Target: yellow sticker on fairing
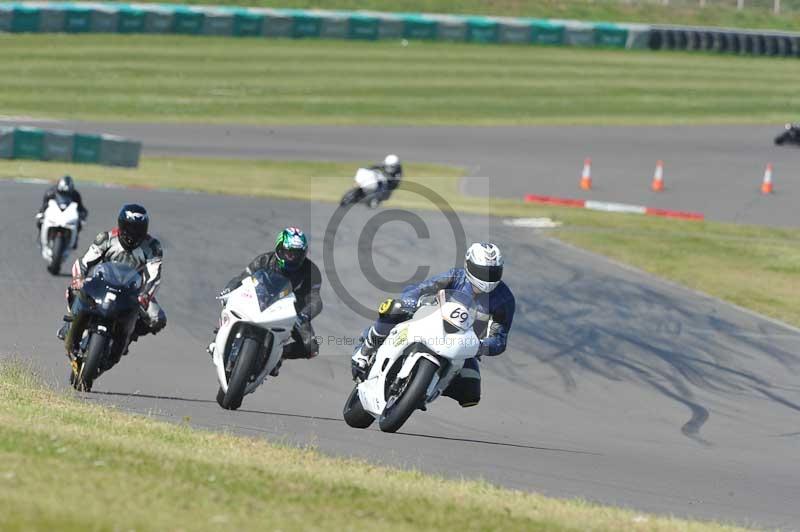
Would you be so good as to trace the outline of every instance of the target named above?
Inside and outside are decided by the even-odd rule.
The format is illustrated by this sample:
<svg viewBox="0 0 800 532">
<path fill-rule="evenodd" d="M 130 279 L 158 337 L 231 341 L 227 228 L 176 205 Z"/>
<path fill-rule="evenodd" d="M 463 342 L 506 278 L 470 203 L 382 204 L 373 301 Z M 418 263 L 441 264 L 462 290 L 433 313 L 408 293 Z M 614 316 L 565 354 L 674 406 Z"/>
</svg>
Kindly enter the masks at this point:
<svg viewBox="0 0 800 532">
<path fill-rule="evenodd" d="M 407 341 L 408 335 L 408 328 L 404 327 L 398 331 L 395 339 L 394 340 L 393 345 L 396 347 L 403 343 Z"/>
<path fill-rule="evenodd" d="M 392 305 L 393 301 L 390 297 L 389 299 L 384 300 L 380 305 L 378 309 L 379 314 L 383 314 L 390 309 L 391 305 Z"/>
</svg>

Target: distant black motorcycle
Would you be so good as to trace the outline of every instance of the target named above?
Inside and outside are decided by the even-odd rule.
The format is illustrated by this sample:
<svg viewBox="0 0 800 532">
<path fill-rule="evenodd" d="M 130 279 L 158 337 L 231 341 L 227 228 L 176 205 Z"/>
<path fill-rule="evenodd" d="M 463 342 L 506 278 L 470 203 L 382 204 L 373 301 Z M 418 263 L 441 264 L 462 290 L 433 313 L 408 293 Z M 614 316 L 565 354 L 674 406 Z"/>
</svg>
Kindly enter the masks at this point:
<svg viewBox="0 0 800 532">
<path fill-rule="evenodd" d="M 111 369 L 126 352 L 139 317 L 140 307 L 138 299 L 142 286 L 142 276 L 137 270 L 125 264 L 109 262 L 99 264 L 90 272 L 77 296 L 77 304 L 73 309 L 73 316 L 68 339 L 79 337 L 79 350 L 70 354 L 71 366 L 70 384 L 77 390 L 90 391 L 95 380 L 105 371 Z"/>
<path fill-rule="evenodd" d="M 791 144 L 800 145 L 800 124 L 795 124 L 787 123 L 785 126 L 785 131 L 776 137 L 774 141 L 776 145 Z"/>
</svg>

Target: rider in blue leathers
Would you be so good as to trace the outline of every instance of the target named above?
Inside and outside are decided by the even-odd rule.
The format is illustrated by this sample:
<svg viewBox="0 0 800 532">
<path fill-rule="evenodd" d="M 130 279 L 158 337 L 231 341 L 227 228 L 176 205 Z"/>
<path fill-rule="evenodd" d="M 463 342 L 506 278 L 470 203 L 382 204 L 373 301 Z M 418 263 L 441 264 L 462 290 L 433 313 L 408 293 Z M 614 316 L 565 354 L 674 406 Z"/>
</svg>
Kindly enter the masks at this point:
<svg viewBox="0 0 800 532">
<path fill-rule="evenodd" d="M 364 333 L 361 344 L 355 350 L 351 363 L 354 379 L 363 379 L 368 374 L 373 355 L 395 325 L 410 318 L 416 308 L 418 299 L 423 295 L 434 294 L 442 289 L 463 291 L 473 297 L 477 306 L 477 315 L 473 329 L 481 342 L 477 356 L 466 361 L 464 367 L 443 394 L 457 400 L 462 407 L 477 405 L 480 399 L 480 373 L 478 361 L 481 356 L 495 356 L 504 353 L 515 310 L 515 299 L 507 285 L 502 281 L 503 257 L 495 244 L 480 243 L 471 245 L 466 255 L 465 268 L 455 268 L 426 280 L 419 284 L 406 287 L 400 298 L 387 300 L 381 305 L 378 320 Z"/>
</svg>

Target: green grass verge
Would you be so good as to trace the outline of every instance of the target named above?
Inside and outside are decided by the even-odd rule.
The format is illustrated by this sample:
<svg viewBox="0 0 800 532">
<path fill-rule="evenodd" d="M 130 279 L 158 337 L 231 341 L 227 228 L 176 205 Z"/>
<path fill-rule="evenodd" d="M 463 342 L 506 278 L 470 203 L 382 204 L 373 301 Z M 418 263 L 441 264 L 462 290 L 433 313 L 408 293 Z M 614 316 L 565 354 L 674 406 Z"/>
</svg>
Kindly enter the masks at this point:
<svg viewBox="0 0 800 532">
<path fill-rule="evenodd" d="M 457 211 L 498 216 L 550 217 L 565 223 L 564 227 L 548 233 L 564 241 L 627 263 L 676 282 L 800 327 L 800 230 L 706 222 L 691 222 L 554 207 L 528 205 L 512 199 L 490 199 L 462 196 L 458 186 L 461 169 L 436 165 L 411 164 L 406 168 L 411 180 L 416 176 L 439 176 L 421 181 L 444 197 Z M 353 172 L 359 163 L 253 161 L 215 159 L 145 158 L 138 170 L 117 169 L 86 165 L 68 165 L 23 161 L 0 161 L 0 177 L 36 177 L 54 179 L 68 171 L 80 181 L 88 181 L 187 189 L 209 192 L 319 201 L 337 201 L 350 185 Z M 418 196 L 400 189 L 393 197 L 389 205 L 428 210 L 432 205 Z"/>
<path fill-rule="evenodd" d="M 214 5 L 227 5 L 296 8 L 339 9 L 346 10 L 367 9 L 379 11 L 445 13 L 544 18 L 564 18 L 594 21 L 637 22 L 722 26 L 729 27 L 787 29 L 792 30 L 800 29 L 800 4 L 795 0 L 782 1 L 783 14 L 775 15 L 771 12 L 772 2 L 761 1 L 758 8 L 752 8 L 754 1 L 746 0 L 747 9 L 737 12 L 734 1 L 724 5 L 712 1 L 708 7 L 701 8 L 696 0 L 678 5 L 663 6 L 653 2 L 624 2 L 620 0 L 397 0 L 390 2 L 383 0 L 215 0 Z M 185 4 L 208 4 L 207 0 L 188 0 Z M 156 2 L 160 0 L 145 0 Z"/>
<path fill-rule="evenodd" d="M 3 114 L 80 119 L 241 123 L 425 125 L 430 124 L 637 124 L 785 122 L 788 110 L 800 106 L 800 72 L 795 59 L 759 58 L 682 53 L 665 53 L 520 46 L 486 46 L 415 42 L 404 48 L 395 42 L 302 41 L 174 36 L 74 35 L 12 35 L 0 36 L 0 62 L 4 67 L 0 92 Z"/>
<path fill-rule="evenodd" d="M 734 528 L 649 516 L 577 501 L 564 501 L 494 487 L 482 482 L 445 480 L 417 472 L 403 472 L 358 461 L 328 458 L 312 450 L 283 447 L 263 441 L 206 432 L 160 422 L 79 401 L 41 386 L 28 370 L 16 363 L 0 362 L 0 529 L 5 530 L 264 530 L 548 530 L 665 530 L 720 531 Z"/>
</svg>

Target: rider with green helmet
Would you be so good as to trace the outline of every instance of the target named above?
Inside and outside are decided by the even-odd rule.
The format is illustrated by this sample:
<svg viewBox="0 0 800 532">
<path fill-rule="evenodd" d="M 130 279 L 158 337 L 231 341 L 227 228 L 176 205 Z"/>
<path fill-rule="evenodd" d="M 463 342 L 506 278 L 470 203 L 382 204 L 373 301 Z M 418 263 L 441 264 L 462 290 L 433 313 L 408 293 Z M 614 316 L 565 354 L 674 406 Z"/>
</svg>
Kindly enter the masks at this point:
<svg viewBox="0 0 800 532">
<path fill-rule="evenodd" d="M 320 295 L 321 275 L 319 268 L 307 257 L 308 240 L 303 231 L 295 227 L 288 227 L 280 232 L 276 238 L 274 251 L 269 251 L 254 258 L 243 272 L 230 281 L 220 295 L 225 295 L 239 286 L 243 280 L 257 270 L 277 271 L 289 279 L 296 299 L 295 306 L 298 317 L 292 332 L 293 342 L 284 347 L 283 358 L 290 359 L 303 358 L 310 359 L 318 355 L 319 346 L 310 322 L 322 311 L 322 303 Z M 208 349 L 213 354 L 214 347 L 212 343 Z M 277 368 L 272 372 L 277 375 Z"/>
</svg>

